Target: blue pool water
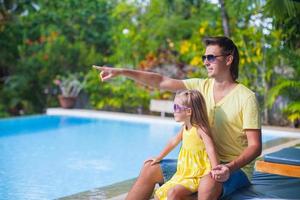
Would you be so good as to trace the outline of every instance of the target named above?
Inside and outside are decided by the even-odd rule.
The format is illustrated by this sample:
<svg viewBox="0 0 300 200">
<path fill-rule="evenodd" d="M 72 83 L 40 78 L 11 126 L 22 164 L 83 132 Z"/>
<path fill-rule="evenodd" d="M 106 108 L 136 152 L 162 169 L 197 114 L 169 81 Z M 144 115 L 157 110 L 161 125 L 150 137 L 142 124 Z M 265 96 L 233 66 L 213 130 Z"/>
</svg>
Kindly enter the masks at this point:
<svg viewBox="0 0 300 200">
<path fill-rule="evenodd" d="M 94 119 L 74 117 L 42 115 L 38 116 L 6 119 L 0 120 L 0 199 L 13 200 L 31 200 L 52 199 L 99 187 L 132 178 L 138 175 L 142 162 L 147 158 L 157 155 L 165 145 L 168 140 L 179 130 L 179 127 L 171 124 L 153 123 L 138 123 L 104 119 Z M 168 156 L 169 157 L 177 157 L 178 148 Z M 264 142 L 275 138 L 268 136 L 263 138 Z"/>
<path fill-rule="evenodd" d="M 100 119 L 91 119 L 74 117 L 54 116 L 45 116 L 26 117 L 0 120 L 0 199 L 13 200 L 31 200 L 52 199 L 76 193 L 97 187 L 99 187 L 132 178 L 138 175 L 142 162 L 147 158 L 157 155 L 164 146 L 170 137 L 180 129 L 173 125 L 141 123 Z M 177 151 L 170 153 L 170 157 L 177 157 Z"/>
</svg>

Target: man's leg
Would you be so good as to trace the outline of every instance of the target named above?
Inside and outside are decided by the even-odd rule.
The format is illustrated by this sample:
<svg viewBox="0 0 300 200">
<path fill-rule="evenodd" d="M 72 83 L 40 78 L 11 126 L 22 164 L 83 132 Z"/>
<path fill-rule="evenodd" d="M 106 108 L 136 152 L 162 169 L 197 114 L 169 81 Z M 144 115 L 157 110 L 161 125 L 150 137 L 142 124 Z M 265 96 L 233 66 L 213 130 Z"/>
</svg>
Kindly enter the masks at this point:
<svg viewBox="0 0 300 200">
<path fill-rule="evenodd" d="M 162 171 L 160 165 L 161 164 L 151 165 L 150 162 L 146 162 L 142 168 L 142 169 L 139 176 L 129 192 L 126 198 L 126 200 L 149 200 L 153 192 L 156 183 L 164 183 Z"/>
<path fill-rule="evenodd" d="M 205 176 L 200 180 L 200 184 L 198 190 L 198 200 L 216 200 L 221 196 L 222 192 L 222 187 L 223 189 L 222 183 L 215 181 L 209 174 Z"/>
</svg>

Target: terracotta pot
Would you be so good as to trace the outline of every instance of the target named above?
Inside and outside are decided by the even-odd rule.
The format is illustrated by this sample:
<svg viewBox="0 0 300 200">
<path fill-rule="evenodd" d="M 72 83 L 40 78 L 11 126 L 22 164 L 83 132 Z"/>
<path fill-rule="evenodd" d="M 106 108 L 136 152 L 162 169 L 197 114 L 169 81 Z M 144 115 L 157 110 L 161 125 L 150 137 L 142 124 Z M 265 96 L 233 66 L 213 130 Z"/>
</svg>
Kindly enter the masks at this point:
<svg viewBox="0 0 300 200">
<path fill-rule="evenodd" d="M 65 97 L 61 95 L 58 96 L 58 97 L 60 105 L 62 108 L 73 108 L 75 105 L 77 97 Z"/>
</svg>

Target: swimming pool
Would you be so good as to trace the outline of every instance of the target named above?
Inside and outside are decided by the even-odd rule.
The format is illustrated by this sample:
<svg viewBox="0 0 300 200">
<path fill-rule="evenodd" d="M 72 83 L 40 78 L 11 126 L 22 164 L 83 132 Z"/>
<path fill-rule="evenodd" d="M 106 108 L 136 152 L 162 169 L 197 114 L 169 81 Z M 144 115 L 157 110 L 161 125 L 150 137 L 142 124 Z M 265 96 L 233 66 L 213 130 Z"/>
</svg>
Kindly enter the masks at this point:
<svg viewBox="0 0 300 200">
<path fill-rule="evenodd" d="M 173 125 L 164 124 L 138 123 L 114 120 L 102 119 L 94 119 L 60 116 L 49 116 L 43 116 L 26 117 L 0 120 L 0 155 L 1 159 L 0 170 L 0 199 L 14 200 L 37 199 L 52 199 L 68 195 L 135 177 L 138 173 L 143 160 L 149 157 L 157 155 L 166 142 L 179 128 Z M 176 152 L 172 152 L 170 156 L 176 157 Z"/>
<path fill-rule="evenodd" d="M 67 116 L 57 116 L 39 115 L 37 116 L 25 117 L 6 119 L 0 120 L 0 155 L 1 159 L 0 170 L 0 199 L 14 200 L 37 199 L 53 199 L 132 178 L 138 175 L 143 160 L 150 157 L 157 155 L 164 146 L 170 137 L 176 133 L 179 129 L 179 125 L 172 123 L 144 122 L 90 118 L 86 118 Z M 274 136 L 269 136 L 265 135 L 262 140 L 266 141 L 274 139 Z M 178 148 L 167 157 L 177 157 Z"/>
</svg>

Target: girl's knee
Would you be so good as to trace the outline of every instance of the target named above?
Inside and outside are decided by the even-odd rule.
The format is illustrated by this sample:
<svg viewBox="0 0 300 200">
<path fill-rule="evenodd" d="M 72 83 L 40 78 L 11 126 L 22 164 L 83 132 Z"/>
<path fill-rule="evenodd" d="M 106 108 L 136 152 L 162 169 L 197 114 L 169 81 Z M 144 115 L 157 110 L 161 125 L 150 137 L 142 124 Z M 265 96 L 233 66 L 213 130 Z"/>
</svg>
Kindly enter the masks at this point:
<svg viewBox="0 0 300 200">
<path fill-rule="evenodd" d="M 180 191 L 176 189 L 176 187 L 172 188 L 171 188 L 168 190 L 167 197 L 168 200 L 170 199 L 171 200 L 178 200 L 182 198 Z"/>
<path fill-rule="evenodd" d="M 176 199 L 177 195 L 176 190 L 175 188 L 170 188 L 168 191 L 167 195 L 167 199 L 173 199 L 171 200 Z"/>
</svg>

